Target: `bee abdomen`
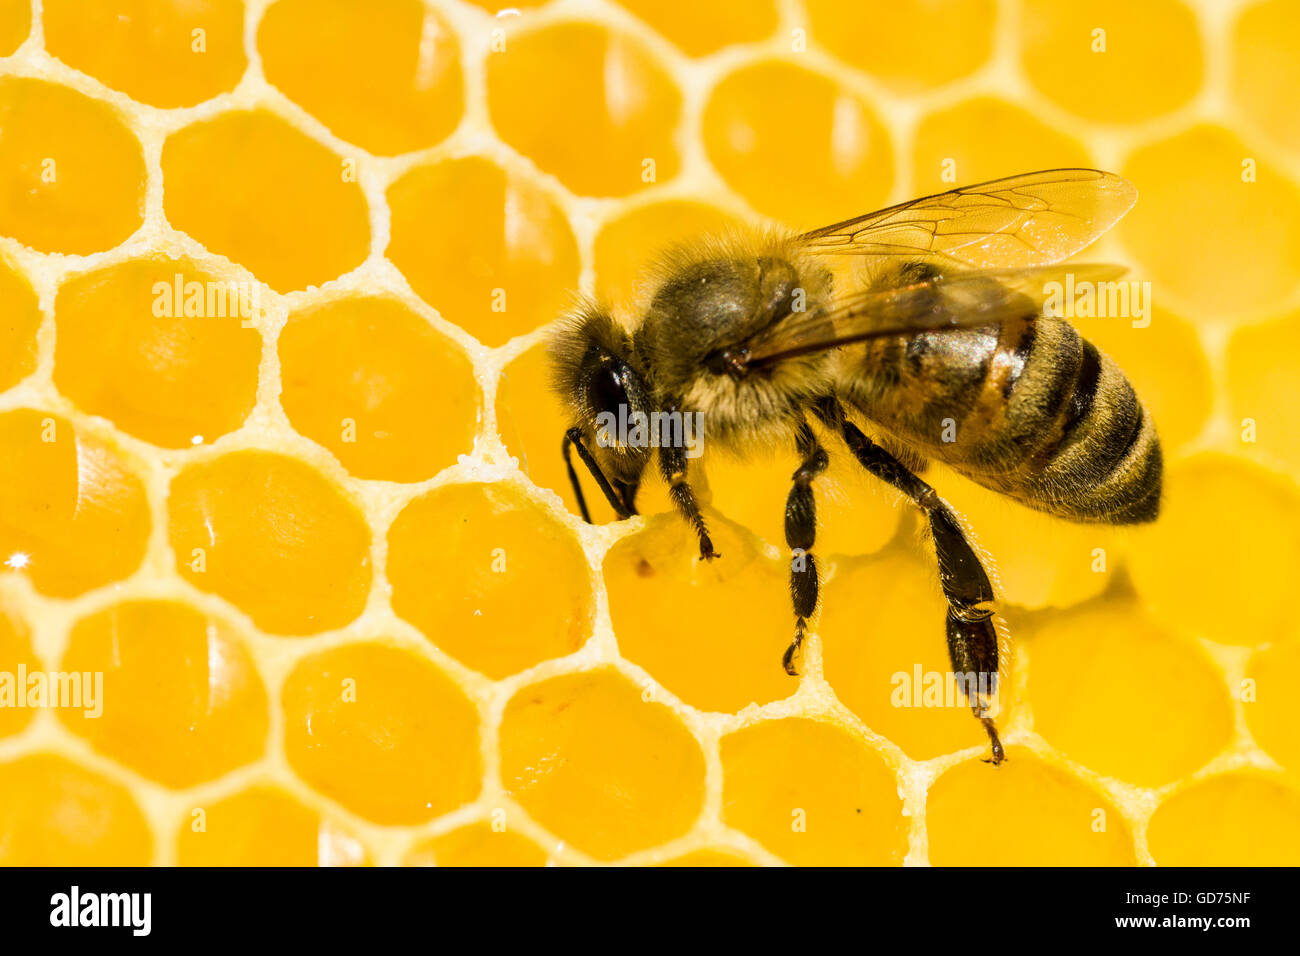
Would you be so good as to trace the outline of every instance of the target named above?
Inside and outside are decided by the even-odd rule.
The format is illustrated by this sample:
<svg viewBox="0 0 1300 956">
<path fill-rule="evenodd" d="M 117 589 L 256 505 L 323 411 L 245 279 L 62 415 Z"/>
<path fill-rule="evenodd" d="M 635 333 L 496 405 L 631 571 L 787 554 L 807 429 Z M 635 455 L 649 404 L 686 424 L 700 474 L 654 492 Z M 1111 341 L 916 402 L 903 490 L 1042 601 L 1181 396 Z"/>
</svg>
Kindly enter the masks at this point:
<svg viewBox="0 0 1300 956">
<path fill-rule="evenodd" d="M 1120 368 L 1063 320 L 1038 317 L 1027 329 L 1004 328 L 1000 351 L 1021 354 L 1021 360 L 992 363 L 981 399 L 969 417 L 984 426 L 968 429 L 974 436 L 965 451 L 965 461 L 950 462 L 979 482 L 1043 511 L 1076 521 L 1124 524 L 1154 521 L 1159 507 L 1162 472 L 1161 452 L 1152 421 Z M 1001 404 L 1001 415 L 992 412 Z"/>
<path fill-rule="evenodd" d="M 1072 390 L 1056 416 L 1046 425 L 1032 453 L 1011 477 L 1020 487 L 1018 496 L 1043 509 L 1075 520 L 1123 524 L 1149 522 L 1158 515 L 1162 477 L 1162 455 L 1152 420 L 1119 367 L 1090 343 L 1081 339 L 1081 360 Z"/>
<path fill-rule="evenodd" d="M 1159 508 L 1162 465 L 1160 447 L 1151 421 L 1120 368 L 1061 319 L 1031 317 L 999 326 L 878 345 L 868 352 L 861 377 L 844 385 L 845 396 L 868 417 L 926 457 L 940 460 L 981 484 L 1033 507 L 1074 521 L 1122 524 L 1153 521 Z M 929 362 L 917 365 L 918 350 Z"/>
</svg>

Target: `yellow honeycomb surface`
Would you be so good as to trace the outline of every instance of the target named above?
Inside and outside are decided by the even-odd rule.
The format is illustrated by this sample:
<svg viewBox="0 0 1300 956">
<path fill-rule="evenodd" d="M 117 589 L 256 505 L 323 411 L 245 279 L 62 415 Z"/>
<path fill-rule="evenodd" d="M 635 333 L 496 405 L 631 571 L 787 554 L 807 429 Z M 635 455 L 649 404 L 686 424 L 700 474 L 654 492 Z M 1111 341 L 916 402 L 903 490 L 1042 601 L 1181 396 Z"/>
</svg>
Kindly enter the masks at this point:
<svg viewBox="0 0 1300 956">
<path fill-rule="evenodd" d="M 1291 0 L 953 0 L 668 0 L 101 0 L 0 0 L 0 864 L 371 865 L 1300 864 L 1300 726 L 1292 678 L 1300 664 L 1300 418 L 1300 7 Z M 646 481 L 638 519 L 619 523 L 588 482 L 596 525 L 579 520 L 559 452 L 566 419 L 548 387 L 543 340 L 576 291 L 599 294 L 628 319 L 644 299 L 643 265 L 668 243 L 743 222 L 812 227 L 956 184 L 1075 164 L 1113 169 L 1137 185 L 1139 204 L 1087 257 L 1124 264 L 1152 290 L 1145 318 L 1078 317 L 1078 328 L 1126 369 L 1157 423 L 1166 456 L 1166 499 L 1156 525 L 1126 530 L 1070 525 L 1023 509 L 935 466 L 931 480 L 966 518 L 993 568 L 1007 647 L 998 717 L 1009 759 L 995 769 L 965 704 L 922 694 L 926 676 L 949 669 L 934 560 L 913 510 L 863 476 L 838 446 L 818 492 L 823 601 L 796 680 L 779 665 L 792 631 L 782 519 L 794 456 L 704 461 L 699 486 L 722 560 L 702 565 L 659 480 Z"/>
</svg>

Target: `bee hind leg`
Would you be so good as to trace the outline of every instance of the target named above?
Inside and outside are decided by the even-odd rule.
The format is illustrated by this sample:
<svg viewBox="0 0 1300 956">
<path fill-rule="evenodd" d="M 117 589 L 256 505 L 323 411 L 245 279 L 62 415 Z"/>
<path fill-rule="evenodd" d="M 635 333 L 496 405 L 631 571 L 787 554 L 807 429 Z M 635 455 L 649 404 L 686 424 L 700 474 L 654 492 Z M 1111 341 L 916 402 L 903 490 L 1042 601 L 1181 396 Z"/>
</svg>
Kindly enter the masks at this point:
<svg viewBox="0 0 1300 956">
<path fill-rule="evenodd" d="M 811 482 L 828 467 L 828 456 L 807 423 L 803 421 L 796 435 L 796 446 L 802 458 L 801 466 L 794 472 L 785 510 L 785 537 L 791 552 L 791 572 L 790 587 L 796 622 L 794 639 L 783 657 L 783 667 L 790 676 L 797 676 L 796 656 L 800 651 L 806 633 L 807 621 L 816 610 L 819 590 L 817 566 L 811 551 L 815 541 L 816 527 L 815 501 Z"/>
<path fill-rule="evenodd" d="M 989 735 L 991 746 L 990 762 L 996 766 L 1006 758 L 993 718 L 996 712 L 999 649 L 997 635 L 992 619 L 993 588 L 987 574 L 952 509 L 931 486 L 907 469 L 894 455 L 867 437 L 857 426 L 846 420 L 836 403 L 819 411 L 827 423 L 838 429 L 852 453 L 867 471 L 906 494 L 927 516 L 936 551 L 941 584 L 948 606 L 946 621 L 947 642 L 955 679 L 964 686 L 972 711 Z"/>
</svg>

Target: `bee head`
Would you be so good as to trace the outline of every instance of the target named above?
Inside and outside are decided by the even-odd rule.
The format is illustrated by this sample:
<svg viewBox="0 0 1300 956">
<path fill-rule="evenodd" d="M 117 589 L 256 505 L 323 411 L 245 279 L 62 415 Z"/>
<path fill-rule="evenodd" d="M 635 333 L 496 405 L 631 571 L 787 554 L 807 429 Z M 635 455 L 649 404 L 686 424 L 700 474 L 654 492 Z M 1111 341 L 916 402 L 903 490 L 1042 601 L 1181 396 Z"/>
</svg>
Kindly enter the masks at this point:
<svg viewBox="0 0 1300 956">
<path fill-rule="evenodd" d="M 652 452 L 648 445 L 620 440 L 628 434 L 627 422 L 652 413 L 652 401 L 644 376 L 636 366 L 628 333 L 604 310 L 592 303 L 585 303 L 553 335 L 549 343 L 549 358 L 553 385 L 569 409 L 571 422 L 580 430 L 583 442 L 617 491 L 627 486 L 633 494 Z"/>
</svg>

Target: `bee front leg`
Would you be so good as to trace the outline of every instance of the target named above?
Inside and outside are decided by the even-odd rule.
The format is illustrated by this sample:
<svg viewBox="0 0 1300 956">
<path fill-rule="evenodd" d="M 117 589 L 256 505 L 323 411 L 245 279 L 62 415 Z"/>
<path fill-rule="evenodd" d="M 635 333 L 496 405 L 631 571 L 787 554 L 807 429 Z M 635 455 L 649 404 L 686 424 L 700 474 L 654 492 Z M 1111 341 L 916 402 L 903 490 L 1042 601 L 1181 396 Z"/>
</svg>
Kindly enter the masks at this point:
<svg viewBox="0 0 1300 956">
<path fill-rule="evenodd" d="M 803 421 L 796 436 L 796 447 L 804 460 L 792 476 L 793 485 L 788 495 L 785 512 L 785 537 L 791 552 L 791 574 L 790 585 L 796 623 L 794 640 L 784 654 L 783 665 L 788 675 L 797 676 L 798 672 L 795 659 L 801 648 L 806 632 L 807 620 L 815 611 L 818 603 L 819 583 L 816 561 L 811 551 L 815 542 L 816 528 L 816 513 L 812 481 L 828 467 L 828 455 L 820 445 L 808 424 Z"/>
<path fill-rule="evenodd" d="M 694 529 L 698 537 L 700 557 L 708 561 L 722 556 L 715 551 L 693 490 L 687 479 L 687 458 L 682 447 L 660 446 L 658 458 L 662 475 L 669 485 L 669 495 L 680 513 Z"/>
<path fill-rule="evenodd" d="M 934 489 L 840 415 L 837 423 L 846 444 L 863 467 L 905 494 L 926 513 L 936 551 L 942 588 L 948 604 L 946 626 L 948 647 L 955 677 L 965 681 L 970 707 L 985 729 L 991 741 L 991 763 L 999 765 L 1006 757 L 994 723 L 992 702 L 996 701 L 999 651 L 997 634 L 992 621 L 993 590 L 986 572 L 951 508 L 940 498 Z"/>
</svg>

